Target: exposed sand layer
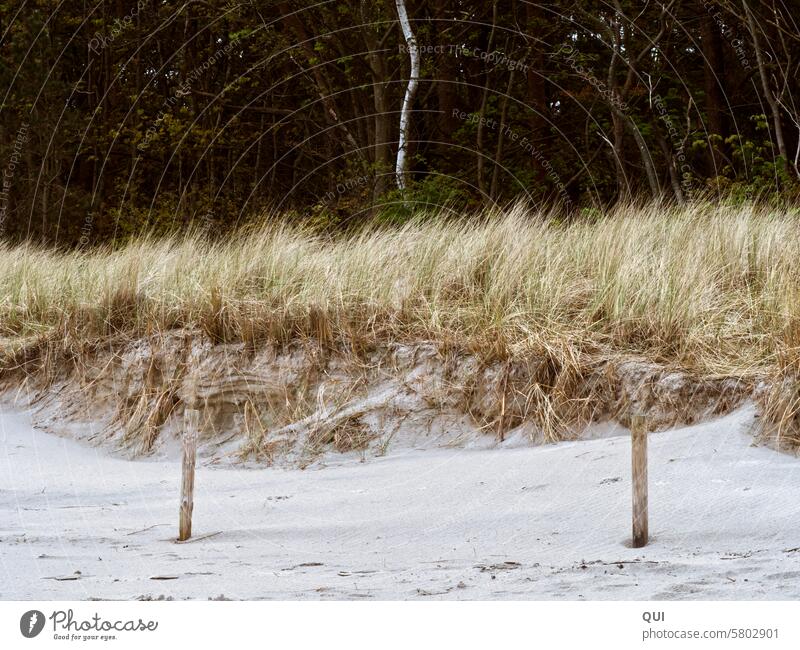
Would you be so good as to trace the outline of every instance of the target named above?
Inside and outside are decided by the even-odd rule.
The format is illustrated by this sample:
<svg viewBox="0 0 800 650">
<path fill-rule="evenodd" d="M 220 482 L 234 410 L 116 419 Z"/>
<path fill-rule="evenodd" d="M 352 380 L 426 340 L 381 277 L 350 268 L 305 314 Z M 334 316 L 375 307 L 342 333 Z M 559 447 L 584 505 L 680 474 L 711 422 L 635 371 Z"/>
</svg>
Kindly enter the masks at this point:
<svg viewBox="0 0 800 650">
<path fill-rule="evenodd" d="M 800 599 L 800 459 L 753 444 L 754 407 L 747 405 L 730 414 L 704 424 L 650 434 L 650 545 L 642 550 L 627 547 L 630 523 L 630 446 L 626 431 L 618 427 L 594 428 L 595 439 L 534 446 L 518 435 L 493 448 L 400 448 L 362 463 L 357 453 L 332 456 L 308 469 L 201 467 L 197 474 L 193 541 L 175 544 L 180 464 L 173 460 L 133 461 L 110 457 L 101 449 L 32 429 L 30 415 L 5 408 L 0 416 L 0 546 L 2 599 L 174 598 L 389 599 L 432 598 L 473 599 Z"/>
<path fill-rule="evenodd" d="M 730 377 L 702 378 L 681 370 L 622 355 L 607 357 L 572 350 L 532 349 L 506 359 L 447 349 L 429 342 L 389 345 L 358 353 L 313 344 L 264 345 L 254 350 L 243 344 L 216 344 L 196 330 L 176 330 L 159 336 L 98 344 L 57 363 L 55 351 L 40 353 L 48 362 L 27 364 L 24 370 L 4 373 L 1 388 L 34 407 L 33 420 L 46 430 L 88 442 L 125 457 L 178 458 L 187 398 L 201 409 L 200 455 L 223 462 L 245 459 L 254 465 L 309 466 L 330 451 L 358 451 L 366 458 L 427 446 L 491 446 L 495 440 L 523 438 L 534 444 L 583 437 L 587 424 L 612 419 L 627 424 L 633 414 L 645 416 L 651 431 L 689 424 L 729 413 L 749 398 L 759 400 L 765 393 L 763 383 Z"/>
</svg>

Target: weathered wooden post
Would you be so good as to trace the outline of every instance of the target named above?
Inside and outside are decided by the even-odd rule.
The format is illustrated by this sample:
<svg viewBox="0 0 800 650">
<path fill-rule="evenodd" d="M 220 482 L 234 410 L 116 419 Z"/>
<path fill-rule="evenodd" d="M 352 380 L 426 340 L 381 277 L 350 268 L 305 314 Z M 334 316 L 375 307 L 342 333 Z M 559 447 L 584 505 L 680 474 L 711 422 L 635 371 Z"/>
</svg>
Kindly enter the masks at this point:
<svg viewBox="0 0 800 650">
<path fill-rule="evenodd" d="M 632 477 L 632 547 L 637 548 L 644 547 L 648 542 L 648 488 L 647 465 L 647 428 L 644 416 L 634 416 L 631 421 Z"/>
<path fill-rule="evenodd" d="M 197 443 L 199 430 L 200 416 L 196 382 L 190 384 L 184 411 L 184 430 L 182 438 L 183 458 L 178 541 L 186 541 L 191 537 L 192 523 L 193 499 L 195 471 Z"/>
</svg>

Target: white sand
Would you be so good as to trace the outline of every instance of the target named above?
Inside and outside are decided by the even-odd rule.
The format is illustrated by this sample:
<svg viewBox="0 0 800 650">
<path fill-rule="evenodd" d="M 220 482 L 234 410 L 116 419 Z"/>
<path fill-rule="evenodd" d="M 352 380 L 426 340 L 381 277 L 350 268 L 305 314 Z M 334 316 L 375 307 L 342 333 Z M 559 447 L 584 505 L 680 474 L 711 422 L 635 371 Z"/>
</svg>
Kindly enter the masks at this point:
<svg viewBox="0 0 800 650">
<path fill-rule="evenodd" d="M 430 598 L 493 599 L 709 599 L 800 598 L 800 459 L 752 444 L 753 409 L 748 406 L 716 422 L 650 435 L 651 544 L 643 550 L 628 548 L 630 519 L 629 440 L 624 435 L 534 448 L 512 440 L 503 449 L 417 449 L 363 462 L 353 457 L 329 457 L 328 466 L 304 470 L 199 468 L 194 521 L 195 542 L 175 544 L 180 463 L 117 460 L 96 449 L 32 429 L 27 415 L 7 411 L 0 415 L 0 523 L 0 599 L 174 598 L 387 599 Z"/>
</svg>

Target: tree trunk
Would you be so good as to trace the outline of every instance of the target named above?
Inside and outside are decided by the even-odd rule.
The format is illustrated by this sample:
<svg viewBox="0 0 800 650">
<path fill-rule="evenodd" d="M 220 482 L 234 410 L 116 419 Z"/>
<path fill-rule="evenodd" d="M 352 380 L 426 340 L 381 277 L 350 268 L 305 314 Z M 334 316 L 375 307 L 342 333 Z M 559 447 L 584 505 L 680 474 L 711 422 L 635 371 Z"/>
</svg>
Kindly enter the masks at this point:
<svg viewBox="0 0 800 650">
<path fill-rule="evenodd" d="M 701 15 L 700 20 L 701 42 L 704 64 L 704 75 L 705 107 L 707 120 L 706 129 L 709 139 L 710 166 L 709 174 L 712 178 L 720 175 L 724 164 L 724 141 L 727 136 L 724 108 L 725 100 L 725 93 L 723 85 L 725 76 L 723 50 L 719 31 L 712 16 L 707 11 L 700 9 Z M 719 139 L 710 137 L 719 135 Z"/>
<path fill-rule="evenodd" d="M 409 80 L 406 89 L 401 112 L 399 137 L 395 171 L 398 188 L 402 191 L 406 189 L 408 178 L 408 143 L 411 111 L 418 85 L 420 63 L 417 42 L 408 17 L 404 0 L 395 0 L 399 19 L 409 54 L 411 67 Z"/>
<path fill-rule="evenodd" d="M 501 101 L 501 112 L 497 144 L 493 162 L 493 169 L 490 190 L 490 199 L 495 202 L 497 199 L 499 176 L 501 166 L 500 162 L 503 156 L 504 136 L 507 117 L 509 97 L 512 91 L 515 74 L 515 70 L 511 69 L 505 94 Z"/>
<path fill-rule="evenodd" d="M 624 123 L 627 118 L 618 116 L 616 112 L 612 110 L 614 160 L 616 170 L 617 200 L 621 199 L 626 200 L 630 198 L 630 187 L 624 166 L 625 162 L 624 139 Z"/>
<path fill-rule="evenodd" d="M 748 27 L 750 32 L 755 53 L 757 66 L 761 82 L 763 92 L 771 111 L 777 145 L 779 154 L 783 159 L 783 166 L 784 170 L 788 175 L 788 158 L 781 121 L 780 108 L 775 96 L 770 87 L 769 80 L 762 52 L 756 24 L 752 13 L 747 2 L 743 0 L 743 4 L 747 19 Z"/>
<path fill-rule="evenodd" d="M 645 169 L 647 179 L 653 198 L 657 201 L 662 198 L 662 194 L 657 174 L 653 160 L 648 147 L 638 127 L 632 118 L 627 118 L 626 121 L 630 131 L 633 136 L 639 150 L 642 163 Z"/>
<path fill-rule="evenodd" d="M 446 50 L 437 54 L 435 59 L 437 83 L 436 88 L 437 107 L 439 112 L 436 122 L 437 139 L 443 143 L 438 147 L 443 158 L 449 154 L 449 144 L 454 131 L 453 111 L 457 106 L 457 84 L 458 68 L 456 64 L 456 59 L 452 52 Z M 448 0 L 438 0 L 434 8 L 434 15 L 437 20 L 433 24 L 439 34 L 447 15 Z"/>
<path fill-rule="evenodd" d="M 380 22 L 368 11 L 371 5 L 366 0 L 362 0 L 361 9 L 364 39 L 367 47 L 367 60 L 369 65 L 372 81 L 372 95 L 374 110 L 373 128 L 371 129 L 373 158 L 375 179 L 373 187 L 373 202 L 385 193 L 388 185 L 387 181 L 391 168 L 391 151 L 390 147 L 391 129 L 391 117 L 387 86 L 388 74 L 386 68 L 386 62 L 380 51 L 382 47 L 381 42 L 373 31 L 373 23 Z"/>
<path fill-rule="evenodd" d="M 537 148 L 546 159 L 550 157 L 548 142 L 549 126 L 546 116 L 548 111 L 546 88 L 546 66 L 545 51 L 540 43 L 534 41 L 528 49 L 533 55 L 532 63 L 525 68 L 527 102 L 530 107 L 530 141 L 536 143 Z M 526 3 L 525 8 L 528 35 L 536 39 L 544 40 L 544 31 L 548 23 L 549 12 L 546 12 L 534 3 Z M 536 161 L 535 157 L 531 156 L 533 174 L 538 184 L 544 184 L 546 176 L 543 166 Z"/>
<path fill-rule="evenodd" d="M 484 128 L 487 103 L 489 92 L 489 76 L 488 63 L 484 63 L 484 84 L 477 128 L 476 139 L 477 182 L 480 193 L 485 196 L 486 192 L 485 185 L 485 177 Z M 491 52 L 493 46 L 496 28 L 497 18 L 497 9 L 498 1 L 493 1 L 492 16 L 492 26 L 487 47 L 487 52 Z"/>
<path fill-rule="evenodd" d="M 662 133 L 657 133 L 657 139 L 667 162 L 668 171 L 670 182 L 676 202 L 681 206 L 685 205 L 685 199 L 680 182 L 680 178 L 674 156 L 669 143 Z"/>
</svg>

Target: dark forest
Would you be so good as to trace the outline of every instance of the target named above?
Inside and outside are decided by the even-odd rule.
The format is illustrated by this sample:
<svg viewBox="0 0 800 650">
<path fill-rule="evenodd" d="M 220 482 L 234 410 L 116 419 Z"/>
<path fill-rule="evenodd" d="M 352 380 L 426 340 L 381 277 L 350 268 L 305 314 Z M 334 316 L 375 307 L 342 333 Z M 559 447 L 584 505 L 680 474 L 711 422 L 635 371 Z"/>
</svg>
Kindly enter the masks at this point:
<svg viewBox="0 0 800 650">
<path fill-rule="evenodd" d="M 405 3 L 416 47 L 404 37 L 395 1 L 294 2 L 191 0 L 70 2 L 0 1 L 0 164 L 3 170 L 0 216 L 4 236 L 83 246 L 127 238 L 144 231 L 162 233 L 192 225 L 215 233 L 228 231 L 267 211 L 332 229 L 369 222 L 397 222 L 420 210 L 477 210 L 522 199 L 536 206 L 556 206 L 572 219 L 589 218 L 598 210 L 621 201 L 778 201 L 794 197 L 798 188 L 800 34 L 798 1 L 563 2 L 412 0 Z M 408 100 L 405 171 L 396 172 L 404 101 Z"/>
</svg>

